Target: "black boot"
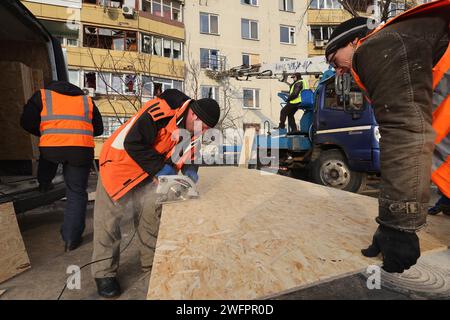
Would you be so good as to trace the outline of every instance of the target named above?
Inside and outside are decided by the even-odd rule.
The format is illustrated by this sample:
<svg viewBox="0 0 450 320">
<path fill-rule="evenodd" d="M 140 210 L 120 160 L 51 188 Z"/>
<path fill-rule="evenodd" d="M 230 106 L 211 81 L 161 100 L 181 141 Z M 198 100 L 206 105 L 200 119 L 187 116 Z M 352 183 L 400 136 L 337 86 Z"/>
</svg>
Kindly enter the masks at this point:
<svg viewBox="0 0 450 320">
<path fill-rule="evenodd" d="M 108 278 L 95 278 L 95 280 L 97 287 L 98 294 L 102 297 L 107 298 L 115 298 L 120 296 L 121 294 L 121 290 L 120 285 L 116 277 L 110 277 Z"/>
<path fill-rule="evenodd" d="M 75 241 L 69 241 L 65 242 L 65 252 L 72 251 L 78 248 L 82 243 L 82 238 L 79 239 Z"/>
</svg>

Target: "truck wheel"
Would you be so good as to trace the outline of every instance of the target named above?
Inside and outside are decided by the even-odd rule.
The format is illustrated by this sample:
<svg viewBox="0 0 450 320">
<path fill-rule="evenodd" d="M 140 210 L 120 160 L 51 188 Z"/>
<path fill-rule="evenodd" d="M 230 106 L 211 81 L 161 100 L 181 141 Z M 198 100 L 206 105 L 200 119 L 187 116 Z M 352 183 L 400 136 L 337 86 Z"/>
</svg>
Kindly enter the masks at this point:
<svg viewBox="0 0 450 320">
<path fill-rule="evenodd" d="M 352 192 L 357 192 L 364 187 L 365 175 L 364 173 L 357 172 L 350 170 L 345 156 L 338 150 L 327 150 L 322 152 L 318 159 L 312 164 L 311 171 L 311 177 L 313 182 L 318 184 Z"/>
</svg>

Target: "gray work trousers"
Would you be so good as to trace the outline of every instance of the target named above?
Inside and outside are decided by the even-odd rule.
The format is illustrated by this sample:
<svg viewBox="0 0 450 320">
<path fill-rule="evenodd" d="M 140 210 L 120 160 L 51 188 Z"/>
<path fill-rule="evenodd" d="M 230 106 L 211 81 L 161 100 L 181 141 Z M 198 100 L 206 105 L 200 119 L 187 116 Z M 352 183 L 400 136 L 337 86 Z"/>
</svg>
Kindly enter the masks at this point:
<svg viewBox="0 0 450 320">
<path fill-rule="evenodd" d="M 156 192 L 156 186 L 151 183 L 145 182 L 129 191 L 123 198 L 116 202 L 111 199 L 105 190 L 100 177 L 98 181 L 94 211 L 94 229 L 93 252 L 92 261 L 96 261 L 103 260 L 92 265 L 92 274 L 94 278 L 99 278 L 116 277 L 119 266 L 121 245 L 121 222 L 125 215 L 131 212 L 133 216 L 136 233 L 135 237 L 139 244 L 140 259 L 142 268 L 146 270 L 152 267 L 161 215 L 161 205 L 156 204 L 157 197 Z"/>
</svg>

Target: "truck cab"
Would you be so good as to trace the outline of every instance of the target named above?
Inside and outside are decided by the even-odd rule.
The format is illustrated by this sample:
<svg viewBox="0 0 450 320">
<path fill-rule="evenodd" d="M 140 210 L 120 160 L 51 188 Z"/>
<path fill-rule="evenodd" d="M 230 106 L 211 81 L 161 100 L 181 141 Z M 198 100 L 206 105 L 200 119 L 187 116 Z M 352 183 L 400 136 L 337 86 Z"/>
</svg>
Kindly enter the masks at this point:
<svg viewBox="0 0 450 320">
<path fill-rule="evenodd" d="M 297 176 L 298 172 L 307 172 L 307 176 L 311 181 L 319 184 L 352 192 L 356 192 L 364 187 L 366 176 L 380 173 L 379 148 L 379 132 L 372 108 L 350 76 L 336 77 L 334 71 L 328 70 L 323 75 L 314 92 L 305 93 L 301 107 L 303 114 L 300 120 L 300 131 L 291 134 L 285 130 L 278 130 L 270 131 L 266 134 L 257 136 L 255 147 L 257 151 L 256 167 L 260 168 L 264 167 L 263 163 L 270 162 L 259 156 L 266 153 L 270 159 L 274 158 L 274 149 L 278 153 L 279 173 L 290 176 Z"/>
</svg>

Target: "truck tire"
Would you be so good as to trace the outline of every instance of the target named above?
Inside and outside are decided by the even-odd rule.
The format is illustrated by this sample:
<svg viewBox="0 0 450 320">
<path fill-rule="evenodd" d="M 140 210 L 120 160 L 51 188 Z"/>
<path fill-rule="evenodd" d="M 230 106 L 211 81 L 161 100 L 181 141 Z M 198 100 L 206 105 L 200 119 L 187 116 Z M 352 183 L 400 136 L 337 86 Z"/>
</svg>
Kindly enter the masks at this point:
<svg viewBox="0 0 450 320">
<path fill-rule="evenodd" d="M 335 150 L 328 150 L 322 151 L 318 159 L 311 164 L 310 175 L 312 182 L 322 185 L 352 192 L 357 192 L 364 188 L 365 180 L 365 174 L 363 173 L 350 170 L 346 157 L 341 151 L 333 149 Z"/>
</svg>

